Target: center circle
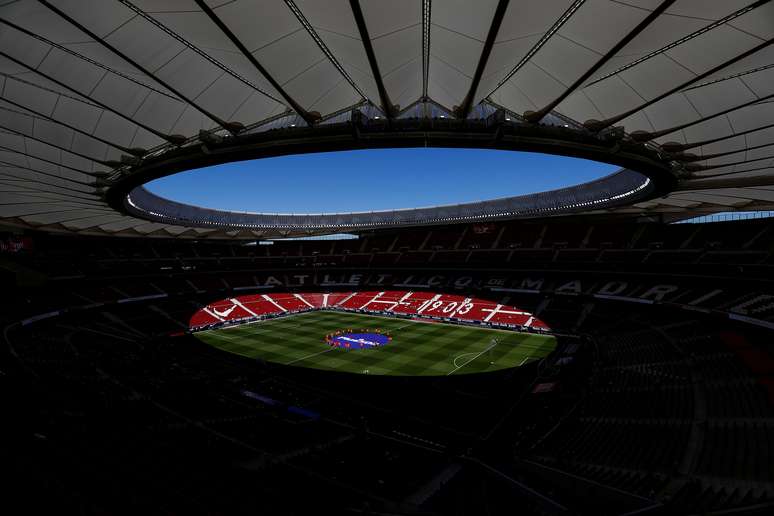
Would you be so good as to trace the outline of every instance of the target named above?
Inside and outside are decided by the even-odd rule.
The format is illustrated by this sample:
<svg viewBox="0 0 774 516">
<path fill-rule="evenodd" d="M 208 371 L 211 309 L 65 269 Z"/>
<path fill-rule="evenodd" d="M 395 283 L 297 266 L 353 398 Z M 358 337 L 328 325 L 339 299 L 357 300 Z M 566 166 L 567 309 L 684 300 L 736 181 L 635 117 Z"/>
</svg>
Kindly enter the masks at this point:
<svg viewBox="0 0 774 516">
<path fill-rule="evenodd" d="M 335 332 L 326 336 L 325 340 L 327 344 L 334 348 L 349 350 L 376 349 L 386 345 L 393 339 L 389 334 L 378 330 L 358 330 L 356 331 L 345 331 Z"/>
</svg>

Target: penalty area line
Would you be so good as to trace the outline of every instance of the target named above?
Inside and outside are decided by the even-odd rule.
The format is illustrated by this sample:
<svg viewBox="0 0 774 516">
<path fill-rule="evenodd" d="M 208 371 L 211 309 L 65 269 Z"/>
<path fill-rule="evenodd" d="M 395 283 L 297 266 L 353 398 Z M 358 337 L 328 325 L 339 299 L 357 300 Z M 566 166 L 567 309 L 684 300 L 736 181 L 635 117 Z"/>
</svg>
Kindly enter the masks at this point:
<svg viewBox="0 0 774 516">
<path fill-rule="evenodd" d="M 453 360 L 453 364 L 456 368 L 457 366 L 457 362 L 460 358 L 475 354 L 475 352 L 471 352 L 467 353 L 464 353 L 460 355 L 459 355 Z"/>
<path fill-rule="evenodd" d="M 473 361 L 481 355 L 493 348 L 493 347 L 497 345 L 497 342 L 494 342 L 482 351 L 477 354 L 472 358 L 461 365 L 456 367 L 451 371 L 447 374 L 447 376 L 452 374 L 461 368 Z"/>
</svg>

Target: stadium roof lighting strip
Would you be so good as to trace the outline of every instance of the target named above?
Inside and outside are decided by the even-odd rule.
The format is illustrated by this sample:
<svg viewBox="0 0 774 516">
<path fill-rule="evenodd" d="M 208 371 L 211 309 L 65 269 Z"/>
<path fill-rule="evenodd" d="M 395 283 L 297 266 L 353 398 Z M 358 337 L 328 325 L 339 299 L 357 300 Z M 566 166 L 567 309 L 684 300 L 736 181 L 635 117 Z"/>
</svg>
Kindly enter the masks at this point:
<svg viewBox="0 0 774 516">
<path fill-rule="evenodd" d="M 422 59 L 423 73 L 422 96 L 423 101 L 428 97 L 428 85 L 430 62 L 431 26 L 432 0 L 422 0 Z"/>
</svg>

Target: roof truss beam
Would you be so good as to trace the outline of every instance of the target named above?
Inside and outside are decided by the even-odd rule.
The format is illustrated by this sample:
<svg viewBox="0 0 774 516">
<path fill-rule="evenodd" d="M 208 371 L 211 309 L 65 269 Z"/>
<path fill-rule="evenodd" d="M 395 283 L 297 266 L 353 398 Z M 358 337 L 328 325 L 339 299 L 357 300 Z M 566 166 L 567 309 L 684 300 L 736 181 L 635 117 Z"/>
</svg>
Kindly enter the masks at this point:
<svg viewBox="0 0 774 516">
<path fill-rule="evenodd" d="M 481 78 L 485 69 L 498 33 L 509 4 L 509 0 L 499 0 L 498 4 L 495 10 L 489 30 L 485 41 L 468 91 L 462 102 L 457 110 L 457 116 L 462 119 L 466 118 L 469 113 L 479 86 Z"/>
<path fill-rule="evenodd" d="M 282 97 L 287 104 L 289 106 L 310 125 L 314 124 L 318 119 L 300 105 L 295 99 L 291 97 L 278 81 L 266 70 L 249 50 L 244 45 L 244 44 L 228 26 L 224 23 L 207 3 L 203 0 L 195 0 L 196 4 L 221 31 L 243 55 L 251 64 L 271 85 Z"/>
<path fill-rule="evenodd" d="M 228 124 L 217 116 L 196 103 L 166 81 L 160 78 L 145 67 L 108 42 L 103 38 L 98 36 L 79 22 L 46 0 L 37 0 L 39 2 L 58 16 L 91 38 L 105 48 L 141 72 L 149 78 L 171 92 L 179 98 L 221 127 L 226 130 L 233 133 L 237 132 L 232 124 Z"/>
<path fill-rule="evenodd" d="M 97 198 L 97 193 L 75 189 L 64 186 L 57 185 L 29 178 L 23 178 L 6 173 L 2 169 L 6 167 L 0 163 L 0 183 L 4 184 L 8 186 L 12 185 L 23 188 L 32 192 L 39 191 L 57 193 L 53 190 L 65 190 L 73 193 L 67 193 L 68 196 L 75 197 L 86 200 L 89 198 L 81 196 L 91 196 L 91 198 Z M 37 190 L 28 187 L 28 183 L 33 183 L 52 188 L 52 190 Z M 33 172 L 44 174 L 36 170 L 25 167 L 16 167 Z M 23 184 L 19 185 L 14 185 L 18 182 Z"/>
<path fill-rule="evenodd" d="M 765 144 L 757 145 L 739 149 L 717 153 L 697 156 L 688 161 L 703 161 L 740 153 L 759 149 L 774 146 L 774 143 L 769 143 Z M 683 157 L 682 161 L 686 161 Z"/>
<path fill-rule="evenodd" d="M 94 176 L 94 173 L 82 170 L 75 168 L 59 163 L 50 160 L 8 147 L 0 145 L 0 151 L 12 153 L 24 156 L 27 158 L 29 158 L 48 163 L 54 166 L 66 169 L 88 176 Z M 88 183 L 81 183 L 85 185 Z"/>
<path fill-rule="evenodd" d="M 388 119 L 393 119 L 396 115 L 396 110 L 390 99 L 383 80 L 375 54 L 362 10 L 360 5 L 359 0 L 350 0 L 350 5 L 371 70 L 373 76 L 376 83 L 379 94 L 383 112 Z"/>
<path fill-rule="evenodd" d="M 571 94 L 575 91 L 586 81 L 591 77 L 619 52 L 668 9 L 677 0 L 664 0 L 647 16 L 633 29 L 627 34 L 592 66 L 578 78 L 558 96 L 542 108 L 535 112 L 525 115 L 526 119 L 531 122 L 536 123 L 541 120 Z"/>
<path fill-rule="evenodd" d="M 719 174 L 712 176 L 699 176 L 687 181 L 684 185 L 686 189 L 695 190 L 713 190 L 717 188 L 742 188 L 766 186 L 774 185 L 774 176 L 767 175 L 763 176 L 733 178 L 714 181 L 705 181 L 704 179 L 712 179 L 728 174 Z M 748 170 L 740 170 L 739 173 L 746 172 L 755 172 L 759 170 L 771 170 L 771 166 L 770 167 L 756 168 Z"/>
<path fill-rule="evenodd" d="M 764 157 L 746 160 L 742 160 L 734 162 L 715 165 L 697 165 L 693 167 L 693 171 L 699 171 L 712 170 L 716 169 L 729 167 L 762 161 L 770 160 L 774 160 L 774 155 Z"/>
<path fill-rule="evenodd" d="M 265 91 L 253 82 L 249 80 L 209 54 L 205 52 L 149 14 L 140 9 L 128 0 L 117 0 L 120 2 L 138 15 L 164 32 L 204 59 L 239 81 L 263 95 L 280 104 L 284 103 L 271 94 Z"/>
<path fill-rule="evenodd" d="M 17 114 L 33 118 L 39 118 L 48 122 L 61 126 L 120 151 L 128 154 L 137 155 L 137 151 L 122 146 L 88 133 L 65 122 L 53 118 L 23 105 L 0 96 L 0 101 L 7 103 L 28 112 L 29 113 L 20 112 L 0 106 L 0 110 L 8 111 Z"/>
<path fill-rule="evenodd" d="M 724 62 L 674 87 L 631 109 L 602 121 L 598 121 L 588 124 L 589 129 L 596 132 L 600 131 L 632 115 L 637 113 L 661 100 L 674 94 L 750 56 L 774 44 L 774 38 L 771 38 Z M 759 101 L 763 99 L 756 99 Z"/>
<path fill-rule="evenodd" d="M 774 175 L 769 174 L 751 177 L 741 177 L 725 179 L 722 184 L 713 184 L 702 188 L 736 187 L 774 185 Z M 702 181 L 706 179 L 712 179 L 740 175 L 746 173 L 762 171 L 772 171 L 772 166 L 759 167 L 729 172 L 705 175 L 696 175 L 691 178 L 688 184 L 692 190 L 698 188 L 691 181 Z"/>
<path fill-rule="evenodd" d="M 109 164 L 103 160 L 86 155 L 66 148 L 39 138 L 5 126 L 5 125 L 0 124 L 0 132 L 5 131 L 9 133 L 20 137 L 29 139 L 54 148 L 58 150 L 62 151 L 99 164 L 105 166 L 109 166 Z"/>
<path fill-rule="evenodd" d="M 774 94 L 769 94 L 715 113 L 700 118 L 692 121 L 668 128 L 653 132 L 636 132 L 631 135 L 634 139 L 641 141 L 650 140 L 661 137 L 704 122 L 733 112 L 774 98 Z M 726 138 L 718 138 L 707 142 L 718 141 Z M 703 143 L 692 145 L 694 147 Z M 754 129 L 759 131 L 764 128 Z M 737 133 L 740 134 L 747 134 L 745 133 Z"/>
<path fill-rule="evenodd" d="M 324 42 L 312 25 L 306 18 L 303 13 L 293 0 L 284 0 L 287 5 L 323 53 L 349 84 L 357 91 L 361 98 L 370 100 L 367 96 L 343 67 Z"/>
<path fill-rule="evenodd" d="M 104 110 L 110 112 L 134 125 L 142 128 L 160 138 L 171 143 L 175 143 L 175 139 L 165 134 L 160 131 L 135 120 L 128 116 L 95 99 L 89 98 L 89 102 Z M 88 98 L 86 94 L 82 93 L 53 77 L 40 71 L 24 62 L 0 50 L 0 56 L 1 56 L 15 63 L 29 71 L 42 77 L 48 80 L 64 89 L 73 93 L 81 97 Z"/>
<path fill-rule="evenodd" d="M 729 22 L 738 17 L 752 10 L 762 6 L 770 2 L 772 0 L 759 0 L 693 32 L 656 50 L 651 52 L 646 55 L 627 64 L 590 82 L 587 86 L 595 84 L 631 68 L 641 63 L 666 52 L 677 46 Z"/>
<path fill-rule="evenodd" d="M 173 96 L 168 93 L 144 83 L 124 73 L 92 59 L 69 48 L 54 42 L 44 37 L 14 23 L 4 19 L 0 18 L 0 24 L 8 26 L 26 35 L 53 47 L 63 52 L 73 56 L 81 60 L 89 63 L 110 73 L 121 77 L 142 87 L 153 91 L 159 94 L 180 102 L 178 98 Z"/>
<path fill-rule="evenodd" d="M 742 77 L 770 69 L 774 67 L 774 63 L 761 66 L 739 72 L 726 76 L 715 79 L 699 84 L 697 84 L 683 90 L 685 92 L 694 90 L 722 82 Z"/>
<path fill-rule="evenodd" d="M 719 142 L 753 133 L 767 129 L 774 128 L 774 123 L 751 129 L 730 134 L 722 137 L 684 144 L 676 143 L 662 144 L 662 147 L 669 152 L 676 151 L 682 151 Z"/>
<path fill-rule="evenodd" d="M 488 98 L 513 77 L 550 39 L 572 16 L 583 4 L 587 0 L 576 0 L 538 41 L 503 78 L 498 83 L 495 87 L 485 98 Z"/>
<path fill-rule="evenodd" d="M 4 168 L 12 170 L 18 169 L 19 170 L 26 170 L 53 178 L 58 180 L 65 181 L 89 187 L 93 187 L 94 185 L 82 181 L 60 176 L 47 172 L 42 171 L 29 167 L 11 163 L 0 160 L 0 174 Z M 4 148 L 0 147 L 0 150 L 7 150 Z M 16 151 L 8 151 L 11 152 L 19 153 Z M 48 185 L 52 187 L 57 185 Z"/>
</svg>

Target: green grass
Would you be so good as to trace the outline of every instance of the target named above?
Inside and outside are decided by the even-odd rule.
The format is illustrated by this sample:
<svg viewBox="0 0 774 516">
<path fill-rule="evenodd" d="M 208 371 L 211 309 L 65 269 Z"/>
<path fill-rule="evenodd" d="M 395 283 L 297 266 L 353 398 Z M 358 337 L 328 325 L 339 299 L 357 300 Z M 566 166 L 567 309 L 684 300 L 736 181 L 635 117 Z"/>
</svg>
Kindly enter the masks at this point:
<svg viewBox="0 0 774 516">
<path fill-rule="evenodd" d="M 546 356 L 556 347 L 555 337 L 440 323 L 428 323 L 397 318 L 329 311 L 315 311 L 249 324 L 195 333 L 202 341 L 219 349 L 251 358 L 260 358 L 267 361 L 285 365 L 363 374 L 415 376 L 421 375 L 436 376 L 478 373 L 517 367 Z M 348 328 L 379 328 L 392 334 L 392 342 L 377 349 L 345 350 L 331 347 L 324 342 L 325 334 Z"/>
</svg>

